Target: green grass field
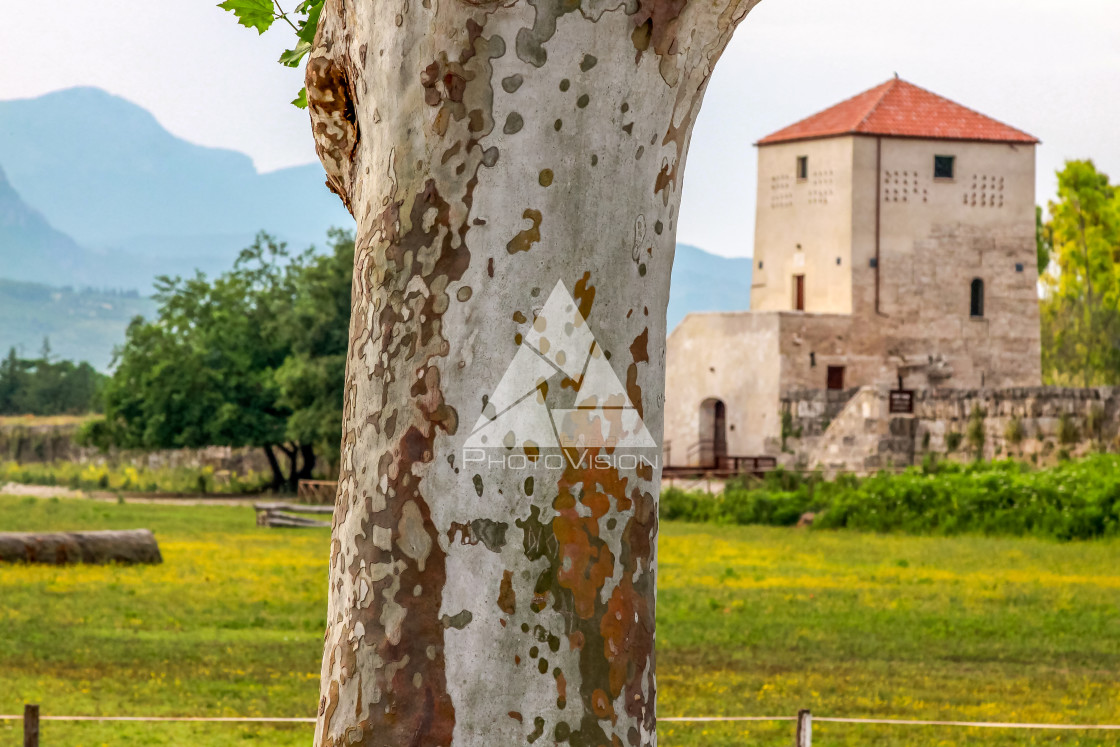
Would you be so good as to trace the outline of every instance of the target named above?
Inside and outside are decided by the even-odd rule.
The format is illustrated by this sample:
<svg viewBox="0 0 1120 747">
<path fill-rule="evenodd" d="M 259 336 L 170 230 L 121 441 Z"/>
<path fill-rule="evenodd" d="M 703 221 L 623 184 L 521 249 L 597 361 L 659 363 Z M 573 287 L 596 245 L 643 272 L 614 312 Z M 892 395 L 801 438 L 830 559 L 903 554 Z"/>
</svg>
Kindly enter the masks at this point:
<svg viewBox="0 0 1120 747">
<path fill-rule="evenodd" d="M 818 715 L 951 720 L 1120 723 L 1120 541 L 1061 544 L 1029 539 L 929 538 L 665 522 L 661 525 L 658 618 L 659 711 L 661 715 L 791 715 L 805 706 Z M 40 702 L 45 714 L 272 716 L 311 716 L 316 703 L 325 596 L 326 530 L 259 530 L 250 507 L 178 507 L 0 497 L 0 530 L 150 527 L 157 533 L 166 562 L 159 567 L 0 567 L 0 713 L 21 713 L 23 702 Z M 43 745 L 309 745 L 312 727 L 285 726 L 45 722 Z M 1120 745 L 1120 732 L 996 732 L 953 728 L 816 724 L 814 745 Z M 792 724 L 660 724 L 660 745 L 790 745 Z M 0 744 L 19 743 L 19 722 L 0 723 Z"/>
</svg>

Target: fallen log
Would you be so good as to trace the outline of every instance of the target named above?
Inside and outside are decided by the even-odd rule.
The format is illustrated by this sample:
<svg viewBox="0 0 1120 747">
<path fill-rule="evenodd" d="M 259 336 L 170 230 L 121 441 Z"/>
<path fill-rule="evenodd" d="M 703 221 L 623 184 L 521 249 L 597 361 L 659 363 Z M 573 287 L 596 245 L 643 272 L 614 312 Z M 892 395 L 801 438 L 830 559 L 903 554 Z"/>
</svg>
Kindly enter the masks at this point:
<svg viewBox="0 0 1120 747">
<path fill-rule="evenodd" d="M 60 565 L 74 563 L 102 564 L 112 562 L 131 564 L 143 563 L 158 564 L 162 559 L 156 539 L 149 529 L 134 530 L 45 533 L 0 533 L 0 562 L 22 562 Z"/>
</svg>

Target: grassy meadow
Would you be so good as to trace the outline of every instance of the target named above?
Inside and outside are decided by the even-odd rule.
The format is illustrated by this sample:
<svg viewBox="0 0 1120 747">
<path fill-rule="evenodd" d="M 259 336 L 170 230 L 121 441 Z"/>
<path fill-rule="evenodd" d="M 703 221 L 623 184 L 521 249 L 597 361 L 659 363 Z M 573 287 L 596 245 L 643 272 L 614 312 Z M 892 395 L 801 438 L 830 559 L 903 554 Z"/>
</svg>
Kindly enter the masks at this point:
<svg viewBox="0 0 1120 747">
<path fill-rule="evenodd" d="M 804 706 L 818 715 L 915 719 L 1107 723 L 1120 720 L 1120 540 L 1068 543 L 1023 538 L 924 537 L 662 522 L 659 546 L 658 657 L 660 715 L 791 715 Z M 166 562 L 156 567 L 94 567 L 0 566 L 0 713 L 21 713 L 23 702 L 40 702 L 45 714 L 269 716 L 312 716 L 316 705 L 325 597 L 326 530 L 283 531 L 257 528 L 249 507 L 142 505 L 0 497 L 0 530 L 149 527 L 158 536 Z M 44 745 L 308 745 L 311 725 L 43 723 Z M 817 723 L 814 745 L 1120 745 L 1118 732 L 1036 732 Z M 786 745 L 792 743 L 792 723 L 663 724 L 658 727 L 661 746 Z M 0 744 L 19 743 L 19 722 L 0 722 Z"/>
</svg>

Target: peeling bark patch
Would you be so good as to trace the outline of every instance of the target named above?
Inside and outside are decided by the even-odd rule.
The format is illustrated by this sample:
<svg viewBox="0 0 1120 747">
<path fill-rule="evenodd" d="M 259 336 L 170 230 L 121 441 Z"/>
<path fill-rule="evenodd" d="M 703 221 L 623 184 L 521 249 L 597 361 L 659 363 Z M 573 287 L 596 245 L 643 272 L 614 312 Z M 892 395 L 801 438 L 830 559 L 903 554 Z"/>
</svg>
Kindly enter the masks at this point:
<svg viewBox="0 0 1120 747">
<path fill-rule="evenodd" d="M 477 545 L 480 541 L 490 552 L 499 553 L 506 544 L 506 533 L 508 529 L 508 524 L 487 519 L 476 519 L 468 523 L 453 522 L 447 533 L 448 541 L 453 543 L 457 535 L 461 544 Z"/>
<path fill-rule="evenodd" d="M 524 122 L 522 116 L 517 112 L 510 112 L 507 116 L 503 129 L 504 134 L 515 134 L 523 128 Z"/>
<path fill-rule="evenodd" d="M 579 66 L 582 72 L 586 72 L 593 68 L 598 62 L 597 58 L 593 55 L 589 54 L 585 54 Z"/>
<path fill-rule="evenodd" d="M 633 19 L 636 28 L 632 38 L 636 50 L 640 53 L 651 48 L 660 56 L 672 54 L 677 40 L 678 22 L 682 12 L 689 0 L 639 0 L 639 8 Z"/>
<path fill-rule="evenodd" d="M 398 528 L 398 546 L 405 555 L 416 561 L 419 571 L 423 573 L 426 560 L 432 549 L 432 539 L 426 530 L 423 518 L 415 502 L 409 501 L 404 506 Z"/>
<path fill-rule="evenodd" d="M 556 514 L 550 523 L 541 522 L 539 507 L 532 506 L 529 517 L 516 523 L 523 531 L 525 555 L 531 560 L 546 558 L 548 565 L 535 582 L 536 599 L 548 600 L 545 605 L 532 604 L 531 609 L 539 612 L 549 605 L 568 621 L 566 633 L 572 650 L 579 651 L 580 695 L 583 707 L 578 727 L 556 726 L 572 744 L 596 745 L 619 744 L 616 736 L 609 736 L 602 723 L 616 721 L 613 702 L 622 695 L 627 713 L 652 731 L 654 723 L 653 636 L 654 629 L 652 555 L 657 519 L 648 508 L 655 505 L 653 497 L 637 490 L 627 491 L 627 479 L 611 467 L 596 467 L 594 461 L 585 466 L 567 466 L 559 483 L 559 494 L 553 504 Z M 612 509 L 625 517 L 620 556 L 616 557 L 599 530 L 600 522 Z M 605 602 L 602 593 L 610 578 L 621 578 Z M 557 678 L 558 696 L 566 702 L 566 694 Z M 538 663 L 538 670 L 545 674 L 548 666 Z"/>
<path fill-rule="evenodd" d="M 512 571 L 505 570 L 501 581 L 497 604 L 502 611 L 509 615 L 513 615 L 516 611 L 516 597 L 512 582 Z"/>
<path fill-rule="evenodd" d="M 549 187 L 552 183 L 554 177 L 551 169 L 544 169 L 540 171 L 538 179 L 539 183 L 542 187 Z"/>
<path fill-rule="evenodd" d="M 501 83 L 502 88 L 508 93 L 514 93 L 520 88 L 523 83 L 523 76 L 519 74 L 514 74 L 503 79 Z"/>
<path fill-rule="evenodd" d="M 548 58 L 543 45 L 555 34 L 558 17 L 579 10 L 581 0 L 530 0 L 530 4 L 535 8 L 535 17 L 533 27 L 520 29 L 517 35 L 515 47 L 518 58 L 538 68 L 543 66 Z"/>
<path fill-rule="evenodd" d="M 522 217 L 532 223 L 531 227 L 523 230 L 508 242 L 506 249 L 509 254 L 515 254 L 521 252 L 528 252 L 534 243 L 539 242 L 541 237 L 540 230 L 542 219 L 541 211 L 529 208 L 525 210 Z"/>
<path fill-rule="evenodd" d="M 590 271 L 586 271 L 580 279 L 575 284 L 573 290 L 573 296 L 578 304 L 579 310 L 585 320 L 590 317 L 595 295 L 595 286 L 590 284 Z M 609 360 L 609 352 L 607 356 Z"/>
<path fill-rule="evenodd" d="M 644 408 L 641 389 L 637 382 L 638 376 L 638 363 L 649 363 L 648 348 L 649 331 L 648 327 L 631 343 L 630 350 L 632 362 L 627 371 L 627 393 L 639 416 L 644 418 Z"/>
<path fill-rule="evenodd" d="M 541 717 L 534 717 L 534 730 L 527 736 L 527 741 L 531 744 L 543 735 L 545 723 L 545 720 Z"/>
<path fill-rule="evenodd" d="M 472 621 L 473 617 L 472 613 L 468 610 L 463 610 L 453 616 L 444 615 L 439 619 L 444 629 L 451 628 L 460 630 L 465 628 Z"/>
</svg>

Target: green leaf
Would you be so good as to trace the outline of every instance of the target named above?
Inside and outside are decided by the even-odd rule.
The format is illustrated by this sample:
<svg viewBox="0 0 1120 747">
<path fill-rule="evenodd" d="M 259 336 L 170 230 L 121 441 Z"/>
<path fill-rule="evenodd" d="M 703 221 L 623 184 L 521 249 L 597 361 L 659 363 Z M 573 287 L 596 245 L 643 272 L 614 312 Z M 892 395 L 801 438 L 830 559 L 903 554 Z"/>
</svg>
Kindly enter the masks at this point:
<svg viewBox="0 0 1120 747">
<path fill-rule="evenodd" d="M 300 41 L 294 49 L 290 49 L 283 52 L 279 59 L 280 63 L 289 67 L 298 67 L 301 61 L 309 52 L 311 48 L 311 43 Z"/>
<path fill-rule="evenodd" d="M 308 104 L 306 93 L 306 88 L 301 88 L 301 89 L 297 97 L 292 101 L 290 103 L 299 108 L 307 110 Z"/>
<path fill-rule="evenodd" d="M 260 34 L 265 32 L 272 24 L 276 18 L 272 0 L 226 0 L 218 5 L 218 7 L 234 13 L 237 17 L 240 24 L 248 28 L 256 28 Z"/>
<path fill-rule="evenodd" d="M 319 22 L 324 0 L 309 0 L 299 5 L 299 11 L 307 14 L 306 20 L 301 24 L 298 36 L 300 40 L 310 44 L 314 42 L 314 38 Z"/>
</svg>

